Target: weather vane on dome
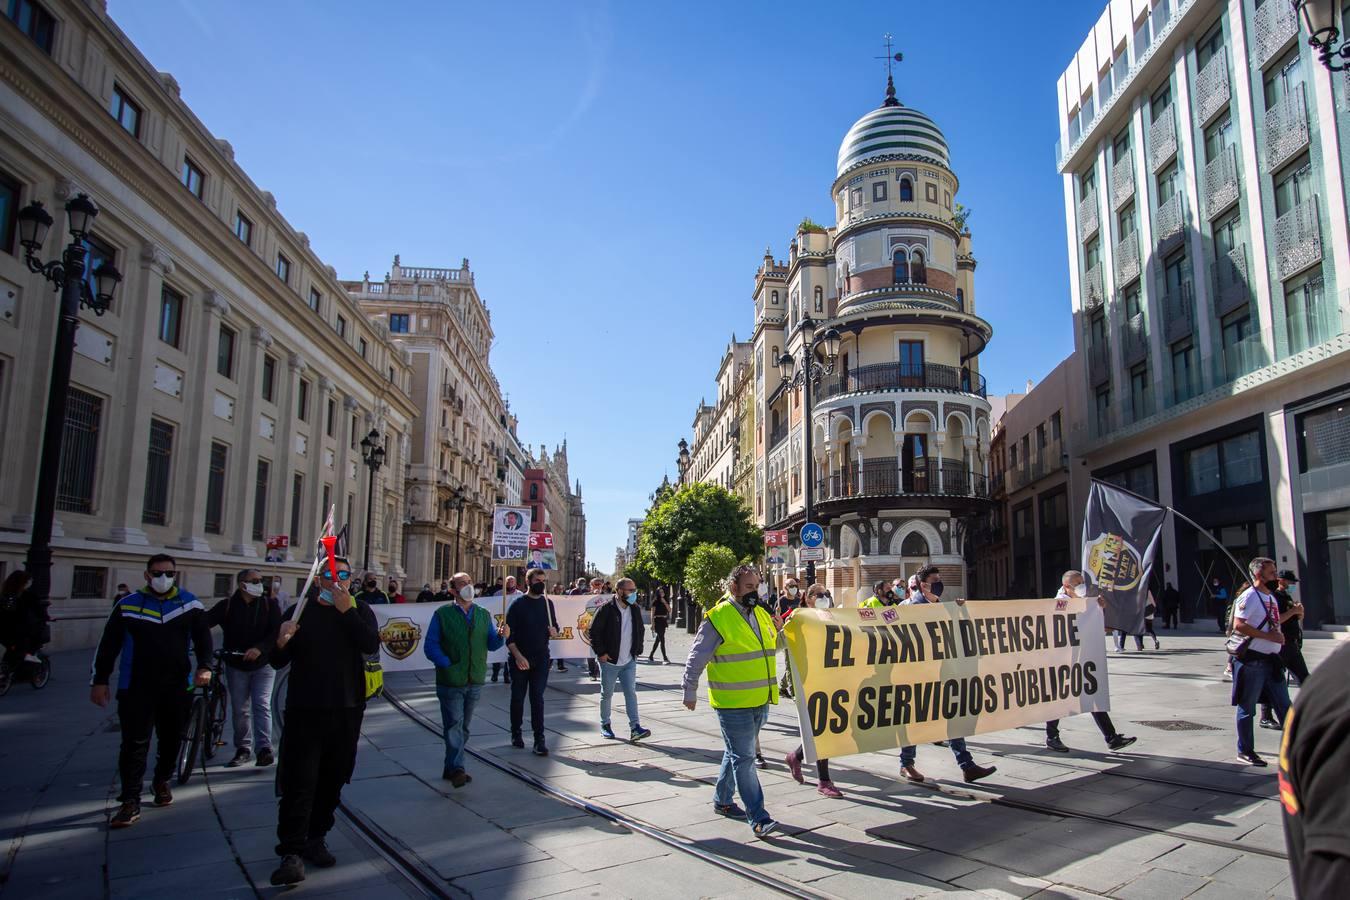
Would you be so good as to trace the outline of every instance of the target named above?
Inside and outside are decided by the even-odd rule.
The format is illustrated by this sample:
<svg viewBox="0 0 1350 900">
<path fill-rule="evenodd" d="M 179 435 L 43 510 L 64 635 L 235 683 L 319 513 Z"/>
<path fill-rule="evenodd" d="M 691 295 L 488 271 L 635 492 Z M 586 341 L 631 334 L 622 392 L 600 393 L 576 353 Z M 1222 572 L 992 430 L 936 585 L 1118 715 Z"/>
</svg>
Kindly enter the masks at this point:
<svg viewBox="0 0 1350 900">
<path fill-rule="evenodd" d="M 893 63 L 903 61 L 903 52 L 893 52 L 893 36 L 890 32 L 885 34 L 886 55 L 875 59 L 884 59 L 887 64 L 887 84 L 886 99 L 882 106 L 898 106 L 902 105 L 896 97 L 893 79 Z"/>
</svg>

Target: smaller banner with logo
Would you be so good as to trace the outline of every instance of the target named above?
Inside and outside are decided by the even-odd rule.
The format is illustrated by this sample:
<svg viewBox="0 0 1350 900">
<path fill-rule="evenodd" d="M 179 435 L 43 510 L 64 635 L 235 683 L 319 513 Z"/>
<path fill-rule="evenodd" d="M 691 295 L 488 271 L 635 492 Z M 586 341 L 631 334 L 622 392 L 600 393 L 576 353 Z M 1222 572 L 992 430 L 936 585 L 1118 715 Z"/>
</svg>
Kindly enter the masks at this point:
<svg viewBox="0 0 1350 900">
<path fill-rule="evenodd" d="M 547 532 L 530 532 L 528 538 L 528 557 L 524 564 L 529 568 L 537 568 L 547 571 L 557 571 L 558 566 L 552 533 Z"/>
<path fill-rule="evenodd" d="M 265 562 L 270 563 L 277 563 L 285 561 L 289 544 L 289 535 L 278 535 L 267 538 L 266 545 Z"/>
<path fill-rule="evenodd" d="M 492 539 L 492 559 L 493 563 L 523 564 L 530 548 L 530 510 L 526 507 L 514 507 L 498 505 L 494 507 Z"/>
<path fill-rule="evenodd" d="M 1090 596 L 1101 595 L 1106 601 L 1105 627 L 1137 635 L 1143 632 L 1151 572 L 1167 512 L 1166 508 L 1095 479 L 1091 485 L 1085 514 L 1082 539 L 1082 564 Z"/>
<path fill-rule="evenodd" d="M 786 565 L 786 549 L 789 543 L 789 535 L 787 531 L 766 531 L 764 539 L 766 551 L 765 556 L 767 565 Z"/>
<path fill-rule="evenodd" d="M 380 660 L 384 671 L 407 671 L 433 668 L 431 662 L 425 657 L 423 645 L 432 618 L 438 609 L 447 603 L 431 604 L 421 604 L 371 605 L 376 618 L 380 643 Z"/>
</svg>

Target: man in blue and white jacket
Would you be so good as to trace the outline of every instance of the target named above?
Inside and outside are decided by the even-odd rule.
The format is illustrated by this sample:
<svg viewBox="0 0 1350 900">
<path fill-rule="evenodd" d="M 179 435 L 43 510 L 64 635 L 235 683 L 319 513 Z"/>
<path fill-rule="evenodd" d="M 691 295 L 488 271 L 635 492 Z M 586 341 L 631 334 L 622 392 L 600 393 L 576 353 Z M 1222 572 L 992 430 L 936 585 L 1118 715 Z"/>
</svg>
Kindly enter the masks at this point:
<svg viewBox="0 0 1350 900">
<path fill-rule="evenodd" d="M 106 706 L 111 698 L 109 683 L 115 664 L 118 669 L 117 701 L 121 735 L 119 762 L 122 806 L 109 823 L 112 828 L 130 827 L 140 818 L 140 800 L 152 729 L 157 735 L 157 756 L 152 784 L 155 806 L 167 806 L 173 801 L 168 782 L 174 771 L 193 686 L 208 683 L 213 646 L 204 606 L 194 595 L 175 586 L 177 574 L 175 559 L 159 553 L 148 560 L 145 586 L 116 601 L 105 627 L 93 663 L 90 698 L 97 706 Z M 192 656 L 196 658 L 196 671 L 193 675 Z"/>
</svg>

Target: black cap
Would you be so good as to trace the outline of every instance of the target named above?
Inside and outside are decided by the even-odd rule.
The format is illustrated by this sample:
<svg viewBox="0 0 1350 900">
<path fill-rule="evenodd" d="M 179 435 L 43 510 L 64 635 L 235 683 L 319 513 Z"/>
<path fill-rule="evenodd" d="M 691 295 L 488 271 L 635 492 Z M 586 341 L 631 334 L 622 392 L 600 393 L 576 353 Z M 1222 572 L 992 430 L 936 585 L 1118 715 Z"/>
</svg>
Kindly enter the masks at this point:
<svg viewBox="0 0 1350 900">
<path fill-rule="evenodd" d="M 1298 583 L 1299 580 L 1296 575 L 1292 570 L 1283 570 L 1278 573 L 1278 578 L 1289 583 Z"/>
</svg>

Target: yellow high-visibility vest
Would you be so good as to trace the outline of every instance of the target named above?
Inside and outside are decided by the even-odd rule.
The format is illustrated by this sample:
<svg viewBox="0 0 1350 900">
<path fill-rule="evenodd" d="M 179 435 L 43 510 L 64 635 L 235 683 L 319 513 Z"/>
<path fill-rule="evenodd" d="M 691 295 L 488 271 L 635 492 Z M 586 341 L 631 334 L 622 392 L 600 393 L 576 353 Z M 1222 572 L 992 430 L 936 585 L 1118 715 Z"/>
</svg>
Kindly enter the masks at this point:
<svg viewBox="0 0 1350 900">
<path fill-rule="evenodd" d="M 777 704 L 776 661 L 777 629 L 770 615 L 762 607 L 756 606 L 753 611 L 759 628 L 758 638 L 728 595 L 708 612 L 708 619 L 721 637 L 721 643 L 707 669 L 711 705 L 715 708 L 728 709 L 751 708 L 770 703 Z"/>
<path fill-rule="evenodd" d="M 885 607 L 886 603 L 874 595 L 865 600 L 860 604 L 860 608 L 880 608 Z"/>
</svg>

